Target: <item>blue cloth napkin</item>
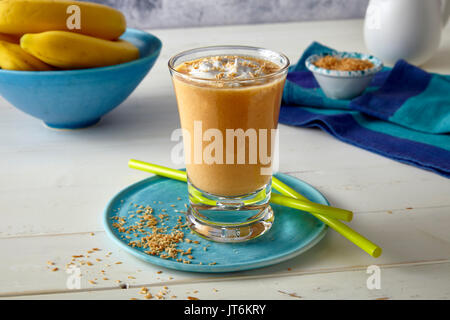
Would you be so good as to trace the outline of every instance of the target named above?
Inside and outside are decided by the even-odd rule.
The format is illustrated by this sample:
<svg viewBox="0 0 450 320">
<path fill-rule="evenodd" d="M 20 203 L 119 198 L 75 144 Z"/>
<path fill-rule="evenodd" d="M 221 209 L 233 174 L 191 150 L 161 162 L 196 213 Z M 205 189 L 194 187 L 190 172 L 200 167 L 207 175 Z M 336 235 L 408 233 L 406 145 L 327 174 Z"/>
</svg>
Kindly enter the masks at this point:
<svg viewBox="0 0 450 320">
<path fill-rule="evenodd" d="M 305 66 L 306 59 L 313 54 L 335 52 L 334 50 L 315 42 L 304 53 L 297 65 L 291 67 L 283 96 L 283 102 L 279 123 L 304 127 L 318 127 L 342 141 L 393 159 L 432 171 L 450 179 L 450 76 L 428 73 L 404 61 L 399 61 L 392 69 L 385 68 L 375 76 L 368 89 L 360 96 L 352 100 L 338 100 L 327 98 L 320 88 L 313 75 Z"/>
</svg>

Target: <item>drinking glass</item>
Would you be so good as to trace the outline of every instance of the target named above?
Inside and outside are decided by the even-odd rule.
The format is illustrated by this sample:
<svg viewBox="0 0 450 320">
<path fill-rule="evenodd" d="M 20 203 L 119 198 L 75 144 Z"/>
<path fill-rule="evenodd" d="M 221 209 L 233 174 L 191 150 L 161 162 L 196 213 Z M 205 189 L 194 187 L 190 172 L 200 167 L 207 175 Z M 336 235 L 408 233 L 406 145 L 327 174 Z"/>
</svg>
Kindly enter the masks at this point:
<svg viewBox="0 0 450 320">
<path fill-rule="evenodd" d="M 177 99 L 180 118 L 183 135 L 190 204 L 187 214 L 187 219 L 192 230 L 204 238 L 219 242 L 242 242 L 261 236 L 270 230 L 274 221 L 274 214 L 269 202 L 271 195 L 272 173 L 276 147 L 278 122 L 282 95 L 290 60 L 284 55 L 267 49 L 241 46 L 217 46 L 194 49 L 176 55 L 168 62 Z M 249 78 L 224 79 L 220 77 L 208 78 L 183 72 L 179 67 L 205 57 L 215 57 L 219 59 L 256 61 L 262 64 L 267 63 L 276 67 L 274 72 Z"/>
</svg>

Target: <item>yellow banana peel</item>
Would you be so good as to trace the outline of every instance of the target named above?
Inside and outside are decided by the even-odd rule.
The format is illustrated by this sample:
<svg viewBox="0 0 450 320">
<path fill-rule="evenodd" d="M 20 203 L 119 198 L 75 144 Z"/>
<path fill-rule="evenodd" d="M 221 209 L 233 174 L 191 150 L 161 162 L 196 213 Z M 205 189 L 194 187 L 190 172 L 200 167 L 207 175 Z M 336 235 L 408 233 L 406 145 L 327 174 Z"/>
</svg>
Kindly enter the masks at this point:
<svg viewBox="0 0 450 320">
<path fill-rule="evenodd" d="M 23 50 L 41 60 L 49 65 L 64 69 L 79 69 L 101 67 L 115 65 L 135 60 L 139 58 L 139 49 L 132 44 L 124 40 L 110 41 L 70 32 L 60 31 L 49 31 L 36 34 L 26 34 L 22 36 L 20 44 Z"/>
<path fill-rule="evenodd" d="M 8 35 L 10 34 L 4 34 L 0 33 L 0 41 L 5 41 L 7 42 L 19 44 L 20 42 L 20 36 Z"/>
<path fill-rule="evenodd" d="M 5 41 L 0 41 L 0 68 L 6 70 L 29 71 L 48 71 L 55 70 L 50 66 L 31 55 L 26 52 L 17 44 Z"/>
<path fill-rule="evenodd" d="M 123 14 L 119 11 L 113 8 L 107 6 L 89 2 L 61 0 L 0 0 L 0 33 L 19 35 L 30 33 L 39 33 L 52 30 L 69 31 L 109 40 L 114 40 L 119 38 L 126 30 L 126 20 Z M 74 14 L 78 16 L 79 25 L 73 23 Z"/>
</svg>

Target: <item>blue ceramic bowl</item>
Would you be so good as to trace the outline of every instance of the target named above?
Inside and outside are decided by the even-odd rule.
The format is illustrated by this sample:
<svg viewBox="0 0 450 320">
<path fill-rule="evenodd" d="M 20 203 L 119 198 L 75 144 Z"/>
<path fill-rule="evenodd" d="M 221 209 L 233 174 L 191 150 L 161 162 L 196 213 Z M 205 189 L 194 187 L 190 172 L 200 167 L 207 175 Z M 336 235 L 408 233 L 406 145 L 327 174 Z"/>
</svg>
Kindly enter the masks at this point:
<svg viewBox="0 0 450 320">
<path fill-rule="evenodd" d="M 121 38 L 135 44 L 140 49 L 140 59 L 131 62 L 107 67 L 78 70 L 42 72 L 33 72 L 0 70 L 0 95 L 20 110 L 44 121 L 47 126 L 58 129 L 78 129 L 91 126 L 100 121 L 101 117 L 114 109 L 127 99 L 152 68 L 160 54 L 162 43 L 158 38 L 148 33 L 133 29 L 128 29 Z"/>
<path fill-rule="evenodd" d="M 321 87 L 326 96 L 332 99 L 341 99 L 345 100 L 354 98 L 362 94 L 369 85 L 376 73 L 383 69 L 383 62 L 379 59 L 373 56 L 365 54 L 352 52 L 339 52 L 332 55 L 341 58 L 353 58 L 370 61 L 374 66 L 373 68 L 359 71 L 343 71 L 331 70 L 317 67 L 314 63 L 321 58 L 330 54 L 320 54 L 309 57 L 306 62 L 306 67 L 313 73 L 315 78 Z"/>
</svg>

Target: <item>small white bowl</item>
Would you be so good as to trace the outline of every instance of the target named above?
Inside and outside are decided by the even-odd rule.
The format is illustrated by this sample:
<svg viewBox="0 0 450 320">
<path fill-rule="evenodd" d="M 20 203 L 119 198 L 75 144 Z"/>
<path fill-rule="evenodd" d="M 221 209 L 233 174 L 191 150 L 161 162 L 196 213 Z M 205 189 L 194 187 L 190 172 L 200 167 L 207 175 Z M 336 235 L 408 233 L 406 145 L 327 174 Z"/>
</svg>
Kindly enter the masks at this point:
<svg viewBox="0 0 450 320">
<path fill-rule="evenodd" d="M 326 96 L 332 99 L 339 99 L 346 100 L 354 98 L 362 94 L 372 80 L 375 74 L 382 70 L 383 66 L 383 62 L 374 56 L 360 53 L 339 52 L 339 53 L 313 55 L 306 60 L 306 67 L 313 73 L 315 78 L 321 87 Z M 353 58 L 370 61 L 374 66 L 373 68 L 359 71 L 343 71 L 331 70 L 317 67 L 314 63 L 319 59 L 328 55 L 332 55 L 341 58 Z"/>
</svg>

